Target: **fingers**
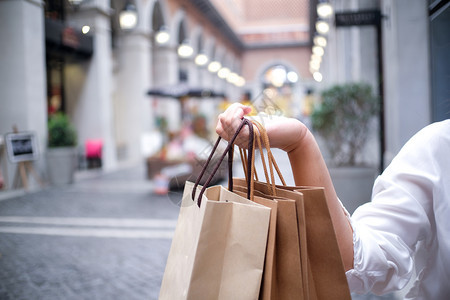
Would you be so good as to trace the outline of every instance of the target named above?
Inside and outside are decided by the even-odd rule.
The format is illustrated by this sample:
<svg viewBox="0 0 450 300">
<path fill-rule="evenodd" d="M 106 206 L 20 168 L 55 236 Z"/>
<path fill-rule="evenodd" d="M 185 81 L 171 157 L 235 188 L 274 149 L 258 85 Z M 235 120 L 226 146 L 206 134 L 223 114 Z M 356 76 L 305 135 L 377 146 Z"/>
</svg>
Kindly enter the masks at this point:
<svg viewBox="0 0 450 300">
<path fill-rule="evenodd" d="M 245 106 L 239 103 L 233 103 L 226 111 L 219 115 L 218 122 L 216 128 L 216 132 L 223 138 L 228 141 L 231 139 L 241 123 L 242 118 L 247 114 L 251 112 L 251 107 Z M 236 140 L 236 144 L 243 147 L 247 147 L 248 137 L 248 128 L 245 126 L 241 131 Z"/>
<path fill-rule="evenodd" d="M 227 139 L 230 137 L 229 135 L 232 131 L 233 135 L 236 130 L 245 114 L 249 113 L 251 110 L 251 108 L 238 103 L 233 103 L 226 111 L 219 115 L 218 122 L 216 129 L 216 132 L 224 138 Z"/>
<path fill-rule="evenodd" d="M 301 145 L 308 131 L 307 127 L 298 120 L 291 118 L 271 116 L 270 118 L 261 119 L 255 118 L 266 128 L 271 147 L 275 148 L 279 148 L 287 152 L 289 152 Z M 216 131 L 222 138 L 228 141 L 232 138 L 241 123 L 242 118 L 251 112 L 251 108 L 238 103 L 233 103 L 226 111 L 219 115 Z M 235 141 L 235 144 L 241 147 L 248 148 L 249 134 L 248 126 L 244 126 L 240 133 Z"/>
</svg>

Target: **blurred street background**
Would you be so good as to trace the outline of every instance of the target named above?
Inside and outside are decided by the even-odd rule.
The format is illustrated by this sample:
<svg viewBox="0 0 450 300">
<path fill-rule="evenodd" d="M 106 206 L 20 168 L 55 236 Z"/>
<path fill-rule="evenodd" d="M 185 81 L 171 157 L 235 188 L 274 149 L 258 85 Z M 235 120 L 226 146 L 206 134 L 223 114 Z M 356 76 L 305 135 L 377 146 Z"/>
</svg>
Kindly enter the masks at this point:
<svg viewBox="0 0 450 300">
<path fill-rule="evenodd" d="M 172 190 L 165 195 L 155 195 L 154 182 L 146 180 L 146 170 L 141 166 L 128 166 L 112 172 L 92 171 L 77 172 L 73 183 L 29 192 L 19 191 L 12 193 L 4 193 L 0 199 L 0 299 L 43 299 L 47 300 L 74 299 L 158 299 L 159 291 L 170 246 L 178 215 L 182 192 L 181 188 Z M 279 167 L 283 170 L 289 170 L 289 163 L 286 155 L 280 151 L 274 150 Z M 354 295 L 353 300 L 398 299 L 391 295 L 377 297 L 373 295 Z M 233 174 L 238 177 L 244 176 L 240 162 L 235 162 Z M 291 172 L 285 171 L 284 176 L 287 184 L 294 185 Z M 257 168 L 261 175 L 262 165 L 257 158 Z M 226 186 L 226 180 L 220 183 Z M 188 180 L 196 180 L 192 176 Z"/>
<path fill-rule="evenodd" d="M 263 119 L 278 116 L 295 118 L 305 123 L 315 135 L 326 160 L 338 195 L 351 214 L 359 205 L 370 201 L 373 182 L 412 135 L 428 124 L 450 118 L 448 79 L 450 74 L 450 0 L 80 0 L 0 0 L 0 299 L 156 299 L 178 212 L 178 204 L 185 179 L 195 179 L 216 138 L 215 127 L 218 115 L 234 102 L 252 106 L 251 117 L 258 115 Z M 289 183 L 293 184 L 285 154 L 277 152 Z M 225 172 L 221 168 L 214 181 L 226 183 Z M 402 299 L 403 292 L 383 299 Z M 371 294 L 354 299 L 379 299 Z"/>
<path fill-rule="evenodd" d="M 0 299 L 157 299 L 179 207 L 166 196 L 153 195 L 151 183 L 143 178 L 143 168 L 127 168 L 116 172 L 105 174 L 82 174 L 81 178 L 71 185 L 66 185 L 55 188 L 47 188 L 37 192 L 0 200 Z M 172 193 L 173 200 L 182 199 L 178 193 Z"/>
<path fill-rule="evenodd" d="M 157 299 L 166 261 L 177 219 L 183 189 L 173 189 L 165 195 L 155 194 L 154 182 L 146 179 L 146 169 L 142 166 L 126 166 L 117 171 L 107 172 L 96 170 L 77 172 L 72 184 L 49 187 L 27 193 L 23 191 L 4 193 L 0 199 L 0 299 Z M 278 153 L 280 167 L 289 168 L 286 155 Z M 234 172 L 235 176 L 243 176 L 240 163 L 236 163 Z M 287 171 L 285 180 L 292 185 L 294 181 Z M 195 181 L 196 177 L 192 176 L 186 179 Z"/>
</svg>

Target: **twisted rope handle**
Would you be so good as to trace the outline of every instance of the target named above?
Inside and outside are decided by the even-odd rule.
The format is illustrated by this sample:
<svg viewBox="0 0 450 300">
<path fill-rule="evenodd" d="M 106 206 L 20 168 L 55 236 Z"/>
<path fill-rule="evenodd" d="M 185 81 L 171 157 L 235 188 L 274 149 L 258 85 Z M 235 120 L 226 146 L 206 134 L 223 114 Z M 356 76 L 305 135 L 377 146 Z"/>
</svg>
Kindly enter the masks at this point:
<svg viewBox="0 0 450 300">
<path fill-rule="evenodd" d="M 240 125 L 229 142 L 226 149 L 220 157 L 218 162 L 211 173 L 209 177 L 206 181 L 202 188 L 197 201 L 197 205 L 200 207 L 202 199 L 203 194 L 219 168 L 224 158 L 228 153 L 229 157 L 228 162 L 229 178 L 229 188 L 232 181 L 232 161 L 234 143 L 238 135 L 244 126 L 247 125 L 249 128 L 249 143 L 248 145 L 249 151 L 253 151 L 254 140 L 253 136 L 254 136 L 253 126 L 250 121 L 245 118 L 243 118 Z M 195 201 L 196 193 L 197 188 L 201 179 L 204 175 L 209 164 L 221 140 L 219 136 L 205 164 L 194 185 L 192 193 L 192 200 Z M 247 195 L 250 200 L 250 181 L 247 182 L 248 190 Z M 232 191 L 232 182 L 231 187 L 230 191 Z M 254 160 L 251 157 L 250 161 Z M 250 164 L 248 168 L 250 171 Z"/>
<path fill-rule="evenodd" d="M 269 165 L 270 166 L 272 175 L 271 176 L 272 182 L 274 182 L 273 171 L 272 166 L 274 167 L 280 180 L 282 183 L 282 185 L 286 186 L 286 183 L 273 154 L 271 150 L 268 135 L 266 130 L 262 124 L 254 120 L 252 120 L 252 122 L 258 129 L 262 138 L 264 146 L 265 146 L 267 152 L 268 157 Z"/>
<path fill-rule="evenodd" d="M 277 174 L 281 181 L 284 186 L 286 183 L 277 164 L 272 152 L 271 152 L 269 139 L 266 131 L 264 127 L 259 122 L 252 120 L 252 123 L 256 128 L 254 135 L 254 139 L 256 142 L 260 151 L 261 159 L 267 184 L 270 185 L 270 190 L 273 196 L 276 196 L 276 187 L 273 168 L 275 168 Z M 258 180 L 256 169 L 254 163 L 255 151 L 256 147 L 253 147 L 252 153 L 248 154 L 252 156 L 251 161 L 250 171 L 248 171 L 250 159 L 247 158 L 247 150 L 240 148 L 240 152 L 243 168 L 246 175 L 246 179 L 248 182 L 248 178 L 247 174 L 251 174 L 250 181 L 250 185 L 252 189 L 250 194 L 252 198 L 254 193 L 253 188 L 255 179 Z M 262 146 L 264 146 L 267 152 L 267 158 L 269 166 L 270 172 L 267 171 L 267 168 L 265 158 L 263 151 Z M 269 179 L 269 172 L 271 177 Z"/>
</svg>

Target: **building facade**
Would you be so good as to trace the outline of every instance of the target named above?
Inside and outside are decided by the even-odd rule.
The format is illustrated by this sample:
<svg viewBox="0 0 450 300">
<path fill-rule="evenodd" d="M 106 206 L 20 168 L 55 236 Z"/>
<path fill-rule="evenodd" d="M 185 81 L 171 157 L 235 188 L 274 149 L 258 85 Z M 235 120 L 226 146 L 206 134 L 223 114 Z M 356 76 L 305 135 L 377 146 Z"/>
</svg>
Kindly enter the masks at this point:
<svg viewBox="0 0 450 300">
<path fill-rule="evenodd" d="M 170 131 L 178 131 L 183 125 L 183 108 L 179 99 L 147 95 L 149 89 L 181 87 L 207 89 L 223 96 L 221 100 L 239 101 L 246 97 L 256 97 L 268 86 L 264 73 L 274 68 L 291 74 L 287 94 L 298 101 L 313 79 L 305 67 L 310 53 L 309 2 L 297 1 L 296 7 L 284 29 L 286 38 L 273 40 L 279 32 L 268 26 L 261 32 L 256 32 L 249 27 L 241 34 L 226 20 L 225 13 L 207 0 L 137 0 L 132 2 L 123 0 L 1 0 L 0 15 L 3 25 L 0 32 L 2 56 L 0 60 L 2 79 L 0 85 L 1 104 L 0 117 L 0 134 L 7 134 L 15 125 L 20 131 L 33 131 L 37 136 L 40 158 L 32 163 L 45 178 L 46 170 L 45 154 L 47 150 L 47 118 L 58 111 L 66 113 L 78 132 L 78 151 L 83 155 L 85 141 L 98 138 L 103 142 L 102 161 L 104 170 L 115 169 L 120 163 L 139 163 L 157 147 L 154 137 L 159 125 L 158 120 L 164 119 Z M 197 109 L 207 116 L 210 129 L 215 122 L 220 100 L 205 98 Z M 262 9 L 258 15 L 241 14 L 247 25 L 258 25 L 265 13 Z M 131 8 L 137 18 L 136 24 L 120 24 L 120 16 Z M 5 159 L 1 162 L 3 173 L 14 174 L 16 166 Z M 280 20 L 287 15 L 283 12 L 265 11 Z M 239 2 L 237 7 L 248 9 L 245 2 Z M 210 70 L 212 61 L 219 66 L 217 70 Z M 182 46 L 187 46 L 188 54 L 179 52 Z M 198 61 L 200 55 L 207 63 Z M 12 179 L 9 175 L 10 187 Z"/>
<path fill-rule="evenodd" d="M 316 6 L 324 1 L 238 0 L 134 0 L 0 0 L 0 54 L 0 134 L 11 132 L 14 125 L 21 131 L 35 131 L 41 156 L 34 164 L 41 174 L 46 174 L 45 157 L 47 146 L 47 117 L 58 109 L 67 114 L 77 129 L 79 149 L 82 153 L 86 139 L 101 139 L 103 143 L 103 169 L 115 169 L 119 164 L 140 162 L 157 147 L 152 134 L 159 129 L 156 120 L 165 119 L 170 130 L 176 131 L 182 127 L 182 106 L 179 99 L 146 95 L 150 89 L 179 86 L 207 89 L 223 95 L 228 101 L 239 101 L 244 97 L 255 100 L 264 90 L 279 93 L 279 106 L 292 117 L 302 117 L 302 101 L 311 89 L 320 94 L 321 89 L 336 83 L 359 81 L 370 82 L 383 97 L 384 147 L 377 147 L 378 137 L 374 137 L 369 154 L 375 162 L 382 151 L 386 165 L 413 133 L 431 122 L 447 118 L 450 110 L 446 80 L 449 76 L 448 49 L 449 1 L 372 0 L 368 1 L 329 0 L 335 12 L 377 10 L 381 15 L 379 40 L 375 26 L 337 27 L 333 15 L 325 20 L 330 25 L 320 69 L 321 78 L 315 82 L 309 63 L 315 34 Z M 211 128 L 219 111 L 217 100 L 206 98 L 197 109 L 207 116 Z M 137 19 L 136 24 L 120 24 L 120 15 L 133 3 Z M 14 175 L 15 166 L 3 158 L 1 169 Z M 216 61 L 228 76 L 217 70 L 207 70 Z M 181 46 L 187 46 L 188 55 L 179 53 Z"/>
<path fill-rule="evenodd" d="M 417 131 L 432 122 L 449 118 L 450 104 L 449 98 L 450 94 L 447 83 L 450 72 L 450 66 L 445 54 L 449 52 L 450 10 L 448 1 L 393 1 L 389 0 L 353 1 L 334 0 L 329 2 L 334 10 L 334 14 L 325 20 L 329 25 L 329 31 L 326 35 L 327 41 L 320 70 L 322 77 L 322 88 L 337 83 L 361 81 L 370 83 L 383 101 L 382 113 L 384 145 L 377 147 L 380 143 L 379 136 L 373 138 L 367 150 L 374 159 L 378 159 L 381 150 L 384 156 L 384 167 L 388 164 L 408 139 Z M 358 23 L 353 26 L 338 26 L 336 15 L 346 13 L 367 17 L 366 12 L 379 13 L 380 20 L 371 20 L 376 23 L 366 24 L 360 19 L 349 20 Z"/>
</svg>

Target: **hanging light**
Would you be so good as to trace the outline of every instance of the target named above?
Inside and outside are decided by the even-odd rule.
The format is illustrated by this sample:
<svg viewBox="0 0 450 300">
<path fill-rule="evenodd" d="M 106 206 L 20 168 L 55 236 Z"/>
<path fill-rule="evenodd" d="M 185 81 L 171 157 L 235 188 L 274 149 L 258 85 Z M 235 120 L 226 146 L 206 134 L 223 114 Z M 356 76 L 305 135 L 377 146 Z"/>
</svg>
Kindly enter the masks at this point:
<svg viewBox="0 0 450 300">
<path fill-rule="evenodd" d="M 244 78 L 242 76 L 238 76 L 238 78 L 235 84 L 238 87 L 242 87 L 244 86 L 246 82 Z"/>
<path fill-rule="evenodd" d="M 86 25 L 84 25 L 81 30 L 83 34 L 87 34 L 90 30 L 90 26 Z"/>
<path fill-rule="evenodd" d="M 276 67 L 272 69 L 270 75 L 270 82 L 273 86 L 278 87 L 279 87 L 283 86 L 285 82 L 287 77 L 287 73 L 285 68 L 283 67 Z"/>
<path fill-rule="evenodd" d="M 170 35 L 167 27 L 163 25 L 160 28 L 156 34 L 155 39 L 158 44 L 163 45 L 167 43 L 170 39 Z"/>
<path fill-rule="evenodd" d="M 329 27 L 328 23 L 322 20 L 320 20 L 316 22 L 316 29 L 318 33 L 323 34 L 327 34 L 329 31 Z"/>
<path fill-rule="evenodd" d="M 314 61 L 318 61 L 319 63 L 322 62 L 322 56 L 320 56 L 316 54 L 313 53 L 311 56 L 311 60 Z"/>
<path fill-rule="evenodd" d="M 200 53 L 196 56 L 195 61 L 195 63 L 200 66 L 205 66 L 208 61 L 209 60 L 205 53 Z"/>
<path fill-rule="evenodd" d="M 190 46 L 189 42 L 185 41 L 183 43 L 179 45 L 178 50 L 178 55 L 183 58 L 187 58 L 191 56 L 192 56 L 193 52 L 193 48 Z"/>
<path fill-rule="evenodd" d="M 311 60 L 309 63 L 310 70 L 311 69 L 315 71 L 318 71 L 320 68 L 320 62 L 318 61 Z"/>
<path fill-rule="evenodd" d="M 289 71 L 287 74 L 287 78 L 289 82 L 294 83 L 296 83 L 298 80 L 298 75 L 297 73 L 293 71 Z"/>
<path fill-rule="evenodd" d="M 212 61 L 208 66 L 208 71 L 212 72 L 210 73 L 215 73 L 219 71 L 220 70 L 222 66 L 220 62 L 216 61 Z"/>
<path fill-rule="evenodd" d="M 323 56 L 324 54 L 324 49 L 322 47 L 318 46 L 313 46 L 312 50 L 313 54 L 317 55 L 318 56 Z"/>
<path fill-rule="evenodd" d="M 323 47 L 326 47 L 327 43 L 327 39 L 325 37 L 318 35 L 314 37 L 313 41 L 315 45 Z"/>
<path fill-rule="evenodd" d="M 127 2 L 124 8 L 119 14 L 119 21 L 121 29 L 126 30 L 130 30 L 135 28 L 137 24 L 138 14 L 137 15 L 137 10 L 135 5 L 128 1 Z"/>
<path fill-rule="evenodd" d="M 222 68 L 218 71 L 218 77 L 223 79 L 227 78 L 227 77 L 230 73 L 231 72 L 229 68 L 224 67 Z"/>
<path fill-rule="evenodd" d="M 317 71 L 313 73 L 313 76 L 314 80 L 318 81 L 316 82 L 321 82 L 323 78 L 322 74 L 319 72 Z"/>
<path fill-rule="evenodd" d="M 237 81 L 239 80 L 239 76 L 238 74 L 234 72 L 230 72 L 227 76 L 226 78 L 227 82 L 231 83 L 232 84 L 236 85 Z"/>
<path fill-rule="evenodd" d="M 317 13 L 319 17 L 324 18 L 329 18 L 333 13 L 333 8 L 330 4 L 326 2 L 322 2 L 317 5 Z"/>
</svg>

